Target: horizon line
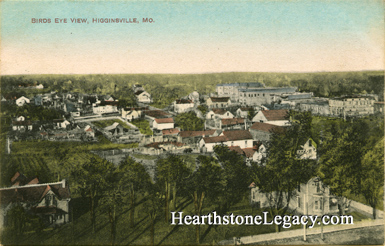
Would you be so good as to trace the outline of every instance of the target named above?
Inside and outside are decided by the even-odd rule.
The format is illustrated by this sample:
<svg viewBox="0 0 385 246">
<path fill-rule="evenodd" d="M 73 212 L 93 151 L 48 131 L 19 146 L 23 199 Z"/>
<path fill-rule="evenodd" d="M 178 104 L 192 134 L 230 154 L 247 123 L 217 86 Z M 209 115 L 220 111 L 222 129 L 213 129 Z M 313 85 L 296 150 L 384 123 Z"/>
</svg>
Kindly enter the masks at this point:
<svg viewBox="0 0 385 246">
<path fill-rule="evenodd" d="M 193 75 L 214 74 L 237 73 L 258 73 L 265 74 L 269 73 L 288 74 L 294 74 L 317 73 L 337 73 L 360 72 L 385 72 L 385 69 L 379 70 L 374 69 L 372 70 L 355 70 L 333 71 L 289 71 L 285 72 L 271 71 L 260 72 L 256 71 L 252 72 L 253 71 L 234 71 L 218 72 L 186 73 L 42 73 L 8 74 L 0 74 L 0 78 L 2 76 L 18 76 L 39 75 L 146 75 L 150 74 L 155 75 L 153 74 L 160 75 Z"/>
</svg>

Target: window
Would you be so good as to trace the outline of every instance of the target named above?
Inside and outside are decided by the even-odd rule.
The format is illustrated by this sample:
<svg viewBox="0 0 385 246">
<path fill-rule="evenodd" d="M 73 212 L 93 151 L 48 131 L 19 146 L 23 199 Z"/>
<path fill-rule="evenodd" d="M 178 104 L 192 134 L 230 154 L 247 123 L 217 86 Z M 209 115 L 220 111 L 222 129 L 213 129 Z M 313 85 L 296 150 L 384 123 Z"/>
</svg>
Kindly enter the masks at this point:
<svg viewBox="0 0 385 246">
<path fill-rule="evenodd" d="M 319 210 L 319 201 L 317 200 L 315 201 L 314 202 L 314 210 Z"/>
<path fill-rule="evenodd" d="M 247 141 L 245 141 L 245 147 L 249 146 L 247 145 Z"/>
<path fill-rule="evenodd" d="M 300 183 L 297 187 L 298 192 L 301 192 L 301 186 Z"/>
<path fill-rule="evenodd" d="M 297 200 L 297 207 L 300 208 L 301 208 L 301 199 L 298 195 Z"/>
<path fill-rule="evenodd" d="M 264 92 L 263 95 L 264 96 L 265 96 Z"/>
</svg>

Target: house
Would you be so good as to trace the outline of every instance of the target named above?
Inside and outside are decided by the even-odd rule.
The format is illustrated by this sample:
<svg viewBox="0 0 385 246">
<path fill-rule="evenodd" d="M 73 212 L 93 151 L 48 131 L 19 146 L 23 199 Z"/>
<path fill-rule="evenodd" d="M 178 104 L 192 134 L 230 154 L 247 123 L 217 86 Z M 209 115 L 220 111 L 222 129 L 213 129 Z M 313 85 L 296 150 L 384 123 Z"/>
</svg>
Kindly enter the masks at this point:
<svg viewBox="0 0 385 246">
<path fill-rule="evenodd" d="M 317 146 L 315 142 L 310 138 L 304 143 L 306 144 L 302 145 L 301 146 L 299 150 L 297 150 L 297 158 L 302 159 L 310 159 L 315 160 L 317 157 Z"/>
<path fill-rule="evenodd" d="M 236 111 L 236 116 L 239 118 L 248 118 L 249 112 L 254 112 L 254 108 L 252 107 L 240 107 L 242 108 L 238 108 Z"/>
<path fill-rule="evenodd" d="M 192 100 L 188 99 L 178 99 L 173 103 L 174 105 L 174 112 L 178 113 L 182 113 L 187 112 L 193 109 L 194 107 L 194 102 Z"/>
<path fill-rule="evenodd" d="M 154 119 L 152 127 L 154 128 L 152 129 L 162 130 L 166 129 L 170 129 L 174 128 L 174 122 L 173 118 L 161 118 L 159 119 Z"/>
<path fill-rule="evenodd" d="M 219 136 L 211 137 L 203 137 L 199 142 L 199 146 L 203 152 L 213 152 L 214 145 L 218 145 L 223 144 L 229 146 L 238 146 L 241 148 L 245 148 L 252 147 L 253 141 L 252 135 L 251 135 L 249 131 L 245 130 L 232 130 L 228 131 L 223 131 Z"/>
<path fill-rule="evenodd" d="M 195 104 L 200 104 L 200 94 L 196 91 L 191 92 L 187 97 L 190 100 Z"/>
<path fill-rule="evenodd" d="M 247 129 L 246 120 L 242 118 L 231 118 L 229 119 L 221 119 L 219 122 L 219 128 L 224 130 L 239 129 Z"/>
<path fill-rule="evenodd" d="M 53 120 L 55 130 L 56 129 L 66 129 L 68 125 L 69 127 L 70 123 L 70 122 L 65 119 L 57 119 Z"/>
<path fill-rule="evenodd" d="M 231 104 L 231 102 L 230 97 L 211 97 L 207 99 L 206 103 L 209 108 L 225 108 L 230 106 Z"/>
<path fill-rule="evenodd" d="M 143 110 L 146 110 L 147 108 L 138 107 L 134 107 L 132 108 L 122 108 L 121 110 L 121 114 L 122 118 L 128 120 L 128 121 L 132 121 L 132 120 L 141 118 L 143 114 Z"/>
<path fill-rule="evenodd" d="M 21 115 L 22 116 L 18 116 L 16 119 L 16 121 L 25 121 L 25 117 Z"/>
<path fill-rule="evenodd" d="M 18 106 L 22 106 L 28 103 L 28 104 L 30 103 L 30 99 L 27 98 L 23 96 L 22 96 L 17 99 L 16 100 L 16 105 Z"/>
<path fill-rule="evenodd" d="M 200 141 L 202 137 L 209 137 L 220 136 L 218 135 L 222 132 L 219 130 L 218 130 L 212 129 L 214 130 L 195 131 L 183 131 L 179 132 L 178 137 L 178 142 L 181 142 L 185 144 L 195 145 L 196 144 Z"/>
<path fill-rule="evenodd" d="M 119 103 L 120 102 L 114 101 L 102 101 L 99 105 L 95 104 L 94 106 L 93 104 L 93 113 L 96 114 L 100 115 L 106 113 L 116 113 L 118 112 L 118 108 L 117 107 Z"/>
<path fill-rule="evenodd" d="M 142 85 L 138 84 L 134 84 L 133 87 L 134 94 L 135 93 L 139 91 L 144 91 L 144 89 Z"/>
<path fill-rule="evenodd" d="M 94 138 L 95 137 L 95 133 L 93 129 L 88 125 L 84 128 L 84 130 L 86 137 Z"/>
<path fill-rule="evenodd" d="M 284 109 L 279 109 L 281 110 L 262 110 L 260 111 L 253 117 L 252 122 L 259 122 L 266 123 L 279 126 L 286 126 L 290 124 L 288 118 L 288 110 Z"/>
<path fill-rule="evenodd" d="M 258 142 L 257 145 L 254 146 L 249 148 L 243 148 L 242 150 L 244 153 L 245 154 L 247 163 L 249 163 L 252 161 L 260 164 L 263 158 L 266 158 L 267 152 L 266 147 L 260 142 Z"/>
<path fill-rule="evenodd" d="M 180 131 L 180 129 L 178 128 L 174 128 L 172 129 L 166 129 L 162 130 L 163 139 L 165 139 L 162 141 L 166 141 L 177 142 L 178 140 L 178 135 Z"/>
<path fill-rule="evenodd" d="M 377 114 L 384 115 L 384 103 L 383 101 L 381 102 L 374 102 L 374 113 Z"/>
<path fill-rule="evenodd" d="M 69 186 L 65 179 L 60 182 L 39 184 L 39 179 L 35 178 L 29 181 L 25 176 L 17 172 L 11 179 L 12 187 L 0 188 L 0 225 L 5 227 L 6 225 L 13 222 L 7 216 L 7 212 L 15 206 L 20 205 L 29 213 L 39 216 L 42 220 L 45 226 L 55 226 L 70 222 L 69 209 L 69 204 L 71 197 Z"/>
<path fill-rule="evenodd" d="M 283 127 L 270 124 L 266 123 L 255 122 L 249 129 L 250 132 L 254 140 L 261 141 L 270 141 L 270 138 L 274 130 L 275 131 L 282 131 L 283 129 Z"/>
<path fill-rule="evenodd" d="M 29 131 L 33 130 L 33 126 L 31 121 L 27 120 L 28 121 L 12 121 L 12 130 L 17 131 L 24 131 L 28 130 Z"/>
<path fill-rule="evenodd" d="M 148 92 L 144 91 L 140 91 L 140 90 L 134 93 L 136 95 L 137 99 L 138 102 L 143 103 L 151 103 L 152 101 L 151 95 Z"/>
<path fill-rule="evenodd" d="M 229 111 L 225 111 L 227 110 L 214 108 L 207 113 L 205 118 L 207 119 L 211 119 L 220 118 L 220 119 L 227 118 L 234 118 L 234 115 Z"/>
<path fill-rule="evenodd" d="M 317 215 L 319 216 L 325 214 L 337 214 L 339 210 L 338 209 L 338 198 L 330 193 L 329 187 L 325 186 L 322 182 L 319 177 L 313 177 L 306 183 L 299 185 L 290 199 L 289 204 L 289 209 L 295 213 L 304 214 L 305 211 L 308 214 Z M 277 196 L 277 192 L 267 193 L 261 192 L 259 188 L 253 183 L 249 185 L 250 193 L 250 201 L 253 206 L 259 208 L 265 208 L 269 206 L 269 199 Z M 283 200 L 286 201 L 287 197 L 287 193 L 283 194 L 284 198 Z M 286 206 L 285 202 L 283 205 Z"/>
</svg>

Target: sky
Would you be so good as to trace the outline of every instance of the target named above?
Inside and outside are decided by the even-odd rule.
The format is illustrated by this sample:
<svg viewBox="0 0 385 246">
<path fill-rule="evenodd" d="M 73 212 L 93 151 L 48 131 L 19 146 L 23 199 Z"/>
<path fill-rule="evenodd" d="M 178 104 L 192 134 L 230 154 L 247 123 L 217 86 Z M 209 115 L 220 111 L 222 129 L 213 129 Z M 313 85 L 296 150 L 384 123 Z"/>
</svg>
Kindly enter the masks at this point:
<svg viewBox="0 0 385 246">
<path fill-rule="evenodd" d="M 168 73 L 257 72 L 303 72 L 384 70 L 384 6 L 381 0 L 360 0 L 334 1 L 330 0 L 242 1 L 70 1 L 25 1 L 1 0 L 0 5 L 1 21 L 0 74 L 63 74 Z M 125 18 L 129 21 L 136 17 L 139 23 L 93 23 L 92 20 L 102 18 Z M 33 19 L 49 19 L 51 23 L 33 23 Z M 71 18 L 87 19 L 86 23 L 72 23 Z M 67 19 L 67 23 L 55 23 L 55 18 Z M 153 23 L 144 23 L 142 18 L 152 18 Z"/>
</svg>

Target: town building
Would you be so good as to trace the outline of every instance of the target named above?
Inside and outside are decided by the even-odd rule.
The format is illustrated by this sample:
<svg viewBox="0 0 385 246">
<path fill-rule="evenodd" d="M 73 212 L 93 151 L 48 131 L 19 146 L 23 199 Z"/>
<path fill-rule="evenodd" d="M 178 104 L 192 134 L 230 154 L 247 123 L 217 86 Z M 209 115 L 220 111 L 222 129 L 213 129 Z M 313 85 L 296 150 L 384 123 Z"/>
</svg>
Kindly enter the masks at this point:
<svg viewBox="0 0 385 246">
<path fill-rule="evenodd" d="M 352 117 L 369 115 L 374 113 L 374 104 L 375 100 L 373 97 L 365 96 L 341 96 L 343 97 L 333 98 L 329 99 L 329 106 L 330 116 L 348 117 L 346 116 Z"/>
<path fill-rule="evenodd" d="M 174 122 L 173 118 L 160 118 L 158 119 L 154 119 L 152 126 L 153 129 L 159 130 L 170 129 L 174 128 Z"/>
<path fill-rule="evenodd" d="M 290 93 L 295 93 L 297 89 L 296 87 L 268 87 L 264 88 L 256 88 L 248 89 L 250 88 L 243 89 L 239 89 L 239 97 L 238 102 L 242 104 L 243 105 L 257 105 L 259 106 L 265 104 L 270 104 L 274 102 L 278 102 L 281 98 L 282 95 Z"/>
<path fill-rule="evenodd" d="M 288 110 L 282 109 L 278 110 L 262 110 L 260 111 L 253 117 L 252 122 L 257 122 L 266 123 L 279 126 L 286 126 L 290 124 L 288 117 Z"/>
<path fill-rule="evenodd" d="M 30 103 L 30 99 L 29 99 L 24 96 L 22 96 L 18 98 L 17 97 L 16 102 L 15 100 L 17 106 L 25 106 L 23 105 L 28 104 Z"/>
<path fill-rule="evenodd" d="M 139 91 L 135 92 L 136 97 L 138 102 L 141 103 L 152 103 L 152 98 L 150 94 L 148 92 L 144 91 Z"/>
<path fill-rule="evenodd" d="M 310 159 L 314 160 L 317 159 L 317 145 L 314 141 L 314 140 L 310 138 L 302 145 L 301 145 L 299 150 L 297 150 L 297 158 L 302 159 Z"/>
<path fill-rule="evenodd" d="M 250 132 L 254 140 L 258 141 L 269 142 L 273 131 L 282 131 L 284 127 L 280 126 L 274 125 L 267 123 L 255 122 L 249 129 Z"/>
<path fill-rule="evenodd" d="M 239 98 L 239 89 L 246 89 L 263 88 L 264 84 L 263 83 L 255 82 L 251 82 L 249 83 L 237 83 L 221 84 L 217 84 L 216 88 L 216 92 L 219 97 L 228 97 L 235 102 L 237 102 Z"/>
<path fill-rule="evenodd" d="M 234 115 L 229 111 L 223 109 L 217 108 L 213 108 L 207 113 L 205 118 L 208 119 L 213 119 L 220 118 L 218 119 L 230 118 L 234 118 Z"/>
</svg>

